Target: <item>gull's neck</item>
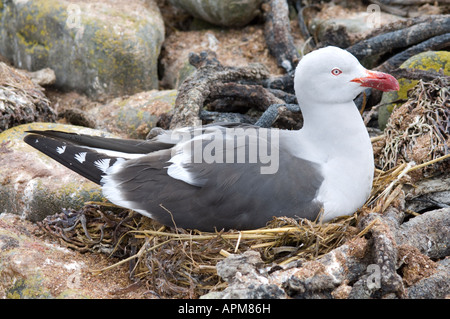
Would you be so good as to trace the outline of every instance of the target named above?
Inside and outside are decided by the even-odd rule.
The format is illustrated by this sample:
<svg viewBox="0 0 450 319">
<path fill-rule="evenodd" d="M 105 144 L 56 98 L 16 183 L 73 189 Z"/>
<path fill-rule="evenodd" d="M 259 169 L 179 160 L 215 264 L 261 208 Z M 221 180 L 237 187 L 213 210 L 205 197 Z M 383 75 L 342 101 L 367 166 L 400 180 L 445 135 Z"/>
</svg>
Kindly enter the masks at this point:
<svg viewBox="0 0 450 319">
<path fill-rule="evenodd" d="M 374 163 L 372 145 L 366 128 L 358 110 L 352 101 L 347 103 L 327 105 L 308 104 L 302 110 L 304 118 L 304 125 L 297 135 L 297 153 L 299 157 L 310 160 L 320 165 L 324 180 L 317 194 L 317 199 L 323 204 L 324 212 L 324 222 L 338 216 L 351 214 L 364 204 L 370 193 L 373 177 Z"/>
<path fill-rule="evenodd" d="M 326 160 L 332 157 L 348 157 L 364 155 L 364 159 L 368 156 L 372 157 L 372 150 L 368 133 L 358 110 L 352 100 L 346 103 L 328 104 L 321 104 L 312 102 L 303 104 L 304 105 L 301 109 L 304 121 L 303 127 L 299 132 L 302 137 L 302 141 L 308 144 L 307 150 L 314 149 L 316 155 L 322 157 L 319 161 Z M 308 157 L 312 154 L 303 154 L 302 157 Z"/>
<path fill-rule="evenodd" d="M 319 128 L 328 131 L 334 130 L 334 128 L 341 129 L 346 132 L 361 129 L 361 125 L 364 126 L 359 112 L 353 101 L 345 103 L 331 104 L 308 103 L 307 106 L 301 106 L 301 109 L 304 121 L 304 125 L 302 129 L 317 133 Z"/>
</svg>

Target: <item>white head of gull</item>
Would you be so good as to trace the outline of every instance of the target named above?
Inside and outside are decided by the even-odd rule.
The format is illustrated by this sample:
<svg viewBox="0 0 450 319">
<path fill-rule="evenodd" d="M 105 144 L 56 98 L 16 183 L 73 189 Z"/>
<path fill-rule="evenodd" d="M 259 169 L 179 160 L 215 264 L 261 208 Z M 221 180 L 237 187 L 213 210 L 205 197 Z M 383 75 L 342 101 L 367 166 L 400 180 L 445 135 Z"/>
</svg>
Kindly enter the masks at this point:
<svg viewBox="0 0 450 319">
<path fill-rule="evenodd" d="M 202 127 L 165 131 L 148 141 L 113 139 L 53 131 L 32 131 L 24 139 L 27 143 L 83 176 L 102 186 L 104 196 L 117 205 L 134 210 L 167 225 L 200 230 L 243 229 L 262 227 L 275 216 L 283 216 L 316 219 L 320 213 L 324 221 L 353 213 L 365 203 L 371 190 L 374 168 L 372 147 L 367 131 L 353 100 L 366 86 L 384 91 L 399 90 L 398 82 L 391 76 L 383 73 L 368 71 L 347 51 L 334 47 L 327 47 L 308 54 L 302 58 L 297 67 L 295 77 L 295 89 L 304 120 L 304 127 L 298 131 L 263 129 L 256 126 L 219 123 Z"/>
</svg>

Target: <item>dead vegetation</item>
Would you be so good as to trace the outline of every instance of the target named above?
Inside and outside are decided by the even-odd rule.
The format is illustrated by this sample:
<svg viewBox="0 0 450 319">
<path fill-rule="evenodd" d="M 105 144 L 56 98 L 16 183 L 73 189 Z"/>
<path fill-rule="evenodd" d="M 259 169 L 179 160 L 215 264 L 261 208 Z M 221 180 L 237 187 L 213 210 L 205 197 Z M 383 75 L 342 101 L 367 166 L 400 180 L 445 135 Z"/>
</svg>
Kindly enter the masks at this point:
<svg viewBox="0 0 450 319">
<path fill-rule="evenodd" d="M 283 265 L 296 260 L 311 260 L 327 253 L 342 244 L 349 238 L 357 234 L 357 230 L 354 226 L 356 222 L 356 216 L 346 217 L 332 223 L 323 224 L 306 220 L 297 220 L 286 218 L 276 218 L 264 228 L 244 231 L 219 231 L 212 233 L 185 230 L 165 227 L 145 217 L 123 210 L 118 213 L 99 205 L 88 205 L 80 211 L 65 211 L 61 214 L 50 216 L 39 224 L 46 232 L 59 239 L 62 244 L 81 252 L 94 251 L 106 253 L 124 259 L 111 267 L 124 263 L 129 263 L 131 277 L 137 280 L 144 281 L 153 292 L 162 297 L 197 297 L 211 290 L 219 290 L 225 287 L 224 283 L 217 275 L 215 267 L 218 261 L 222 260 L 230 254 L 238 254 L 251 249 L 260 252 L 265 262 Z"/>
<path fill-rule="evenodd" d="M 424 163 L 449 154 L 450 134 L 450 97 L 448 87 L 448 81 L 445 77 L 441 77 L 431 82 L 427 82 L 419 81 L 415 88 L 409 92 L 410 94 L 409 100 L 394 110 L 390 119 L 384 132 L 385 138 L 379 158 L 379 165 L 385 169 L 390 169 L 400 164 L 413 162 L 417 164 Z M 440 165 L 440 171 L 444 173 L 449 170 L 448 161 L 444 161 L 437 164 L 433 167 L 433 174 L 436 170 L 436 165 Z M 426 173 L 427 168 L 421 171 L 425 174 L 421 177 L 428 177 Z"/>
<path fill-rule="evenodd" d="M 3 62 L 0 62 L 0 132 L 12 127 L 18 125 L 35 121 L 56 121 L 56 115 L 44 93 L 43 88 L 36 84 L 24 73 L 9 66 Z"/>
</svg>

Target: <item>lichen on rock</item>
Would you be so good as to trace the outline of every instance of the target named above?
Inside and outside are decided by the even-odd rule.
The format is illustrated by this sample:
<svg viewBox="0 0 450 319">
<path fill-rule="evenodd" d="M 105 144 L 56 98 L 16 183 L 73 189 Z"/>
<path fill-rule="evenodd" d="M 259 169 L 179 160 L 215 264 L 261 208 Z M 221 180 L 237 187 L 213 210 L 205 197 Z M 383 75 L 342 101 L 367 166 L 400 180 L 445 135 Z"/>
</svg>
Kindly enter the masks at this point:
<svg viewBox="0 0 450 319">
<path fill-rule="evenodd" d="M 48 67 L 52 68 L 56 75 L 55 86 L 70 90 L 76 90 L 95 97 L 105 94 L 114 96 L 134 93 L 145 90 L 158 88 L 157 61 L 164 36 L 164 25 L 158 8 L 151 0 L 143 4 L 137 1 L 101 1 L 37 0 L 35 1 L 11 1 L 4 4 L 0 14 L 0 54 L 13 61 L 16 66 L 32 71 Z"/>
</svg>

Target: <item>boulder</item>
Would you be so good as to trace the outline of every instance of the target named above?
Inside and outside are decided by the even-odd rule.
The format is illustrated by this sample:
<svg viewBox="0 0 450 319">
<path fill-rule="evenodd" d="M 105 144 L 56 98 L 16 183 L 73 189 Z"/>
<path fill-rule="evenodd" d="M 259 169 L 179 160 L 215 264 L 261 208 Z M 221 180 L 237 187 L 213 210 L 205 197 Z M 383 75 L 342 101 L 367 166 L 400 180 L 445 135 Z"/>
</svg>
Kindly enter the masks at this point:
<svg viewBox="0 0 450 319">
<path fill-rule="evenodd" d="M 164 116 L 168 121 L 170 118 L 170 113 L 174 107 L 177 94 L 177 90 L 165 90 L 161 91 L 154 90 L 137 93 L 131 96 L 119 97 L 114 99 L 103 105 L 100 105 L 87 111 L 87 115 L 91 118 L 95 119 L 97 128 L 126 138 L 145 139 L 152 128 L 156 127 L 159 122 L 164 125 Z"/>
<path fill-rule="evenodd" d="M 0 214 L 0 299 L 73 299 L 88 298 L 92 299 L 109 298 L 145 298 L 146 288 L 135 287 L 134 289 L 125 289 L 133 283 L 130 279 L 125 265 L 115 267 L 109 270 L 96 272 L 118 261 L 99 254 L 88 253 L 82 254 L 50 241 L 42 236 L 42 232 L 35 224 L 10 214 Z"/>
<path fill-rule="evenodd" d="M 252 21 L 258 13 L 262 0 L 244 0 L 240 1 L 232 0 L 211 0 L 207 1 L 189 0 L 170 0 L 172 4 L 185 10 L 195 17 L 206 21 L 215 25 L 226 27 L 241 27 Z"/>
<path fill-rule="evenodd" d="M 239 255 L 232 254 L 225 259 L 217 263 L 216 267 L 218 275 L 228 283 L 228 287 L 224 290 L 220 292 L 216 292 L 202 296 L 202 299 L 282 299 L 286 298 L 285 292 L 279 287 L 269 280 L 265 272 L 260 270 L 264 264 L 259 253 L 255 251 L 249 250 Z"/>
<path fill-rule="evenodd" d="M 99 186 L 75 173 L 23 142 L 26 131 L 34 129 L 39 130 L 56 130 L 113 137 L 111 134 L 106 134 L 100 131 L 81 127 L 67 125 L 47 123 L 32 123 L 18 126 L 0 133 L 0 213 L 10 213 L 18 215 L 28 220 L 35 221 L 43 220 L 46 216 L 61 212 L 62 208 L 80 209 L 88 201 L 104 201 Z"/>
<path fill-rule="evenodd" d="M 135 0 L 101 1 L 48 0 L 15 0 L 2 3 L 0 14 L 0 54 L 12 61 L 18 67 L 33 71 L 49 67 L 55 72 L 56 78 L 55 85 L 61 88 L 85 93 L 92 97 L 97 97 L 105 94 L 115 96 L 136 93 L 140 91 L 158 88 L 157 62 L 164 36 L 164 24 L 159 10 L 153 0 L 144 2 Z"/>
</svg>

